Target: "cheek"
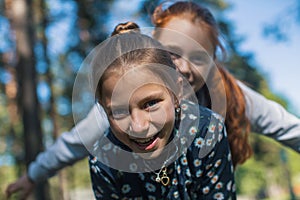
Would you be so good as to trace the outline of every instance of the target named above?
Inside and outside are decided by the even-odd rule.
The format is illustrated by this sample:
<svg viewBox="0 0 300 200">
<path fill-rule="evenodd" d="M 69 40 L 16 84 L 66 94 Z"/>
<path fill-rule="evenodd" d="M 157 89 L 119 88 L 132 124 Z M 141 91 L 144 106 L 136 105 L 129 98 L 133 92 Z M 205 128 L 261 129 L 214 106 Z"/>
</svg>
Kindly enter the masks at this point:
<svg viewBox="0 0 300 200">
<path fill-rule="evenodd" d="M 126 133 L 128 129 L 129 123 L 129 119 L 127 117 L 123 119 L 119 120 L 112 119 L 114 118 L 112 117 L 111 116 L 109 120 L 111 129 L 116 133 L 121 134 L 126 134 Z"/>
<path fill-rule="evenodd" d="M 208 64 L 203 64 L 199 65 L 193 64 L 193 66 L 192 73 L 199 78 L 206 79 L 211 69 L 211 66 Z"/>
<path fill-rule="evenodd" d="M 180 66 L 180 62 L 181 64 L 180 59 L 172 59 L 172 60 L 176 67 L 176 70 L 179 71 L 179 67 L 177 66 Z"/>
<path fill-rule="evenodd" d="M 159 127 L 160 129 L 164 128 L 164 126 L 171 124 L 175 121 L 175 108 L 174 104 L 170 103 L 169 105 L 165 106 L 163 107 L 165 108 L 158 110 L 160 111 L 154 112 L 150 114 L 152 123 L 158 128 Z"/>
</svg>

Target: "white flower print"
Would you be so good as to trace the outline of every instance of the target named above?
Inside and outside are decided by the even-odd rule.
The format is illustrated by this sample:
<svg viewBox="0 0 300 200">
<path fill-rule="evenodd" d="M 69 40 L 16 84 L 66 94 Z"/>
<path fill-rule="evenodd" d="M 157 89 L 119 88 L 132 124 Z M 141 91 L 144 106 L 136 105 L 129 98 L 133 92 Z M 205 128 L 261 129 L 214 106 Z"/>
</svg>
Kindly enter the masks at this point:
<svg viewBox="0 0 300 200">
<path fill-rule="evenodd" d="M 232 183 L 231 179 L 227 184 L 227 186 L 226 187 L 228 191 L 231 191 L 232 187 L 231 189 Z"/>
<path fill-rule="evenodd" d="M 155 192 L 156 191 L 156 187 L 152 184 L 150 183 L 146 183 L 145 186 L 147 190 L 147 191 L 151 192 Z"/>
<path fill-rule="evenodd" d="M 97 162 L 97 158 L 96 157 L 92 157 L 94 158 L 90 159 L 90 161 L 93 165 L 94 164 Z"/>
<path fill-rule="evenodd" d="M 199 167 L 202 163 L 203 162 L 199 159 L 195 159 L 194 161 L 194 165 L 195 167 Z"/>
<path fill-rule="evenodd" d="M 145 180 L 145 177 L 143 173 L 139 173 L 139 176 L 141 180 Z"/>
<path fill-rule="evenodd" d="M 196 134 L 197 132 L 197 128 L 194 126 L 192 126 L 189 130 L 190 135 L 192 136 Z"/>
<path fill-rule="evenodd" d="M 219 123 L 218 126 L 219 132 L 221 132 L 223 128 L 223 124 L 221 123 Z"/>
<path fill-rule="evenodd" d="M 213 184 L 217 182 L 219 178 L 219 177 L 220 176 L 216 175 L 211 179 L 211 183 L 213 183 Z"/>
<path fill-rule="evenodd" d="M 187 159 L 184 155 L 181 160 L 182 165 L 187 165 Z"/>
<path fill-rule="evenodd" d="M 212 166 L 212 164 L 208 164 L 210 165 L 206 165 L 205 169 L 206 167 L 206 171 L 207 170 L 211 168 Z"/>
<path fill-rule="evenodd" d="M 213 133 L 215 131 L 216 125 L 214 124 L 210 124 L 208 129 L 209 131 L 209 132 Z"/>
<path fill-rule="evenodd" d="M 186 137 L 182 137 L 181 139 L 180 137 L 181 144 L 183 145 L 187 142 L 187 138 Z"/>
<path fill-rule="evenodd" d="M 232 189 L 233 192 L 237 191 L 236 190 L 236 186 L 237 185 L 233 184 Z"/>
<path fill-rule="evenodd" d="M 182 114 L 181 115 L 181 120 L 184 120 L 186 116 L 184 113 Z"/>
<path fill-rule="evenodd" d="M 209 171 L 207 174 L 207 175 L 209 178 L 214 177 L 212 176 L 216 173 L 213 171 Z"/>
<path fill-rule="evenodd" d="M 214 197 L 213 195 L 214 199 L 219 200 L 223 200 L 224 198 L 224 194 L 219 192 L 215 194 L 214 193 Z"/>
<path fill-rule="evenodd" d="M 190 185 L 192 182 L 190 180 L 186 180 L 185 183 L 186 186 Z M 187 187 L 185 187 L 186 192 L 187 191 Z"/>
<path fill-rule="evenodd" d="M 202 192 L 205 194 L 209 193 L 210 190 L 211 189 L 207 186 L 203 188 Z"/>
<path fill-rule="evenodd" d="M 177 167 L 177 173 L 180 174 L 181 172 L 181 168 L 179 164 Z"/>
<path fill-rule="evenodd" d="M 192 114 L 189 114 L 189 118 L 192 120 L 198 119 L 196 118 L 198 117 Z"/>
<path fill-rule="evenodd" d="M 178 185 L 178 182 L 176 178 L 175 177 L 172 181 L 173 186 L 174 185 Z"/>
<path fill-rule="evenodd" d="M 174 198 L 179 198 L 179 194 L 178 191 L 175 191 L 173 194 Z"/>
<path fill-rule="evenodd" d="M 129 167 L 129 169 L 132 171 L 130 172 L 135 172 L 137 169 L 138 168 L 136 163 L 131 163 Z"/>
<path fill-rule="evenodd" d="M 111 149 L 112 145 L 113 144 L 110 143 L 103 145 L 102 148 L 104 151 L 107 151 Z"/>
<path fill-rule="evenodd" d="M 188 106 L 187 104 L 183 103 L 181 106 L 182 111 L 183 110 L 187 110 Z"/>
<path fill-rule="evenodd" d="M 218 141 L 220 142 L 222 140 L 223 136 L 224 135 L 220 134 L 218 136 Z"/>
<path fill-rule="evenodd" d="M 203 147 L 204 143 L 205 143 L 203 138 L 199 137 L 197 138 L 196 138 L 194 143 L 196 147 L 201 148 Z"/>
<path fill-rule="evenodd" d="M 93 173 L 97 174 L 97 170 L 96 170 L 95 166 L 91 166 L 91 171 L 92 169 Z"/>
<path fill-rule="evenodd" d="M 94 166 L 91 166 L 92 171 L 96 174 L 101 171 L 97 165 L 92 165 Z"/>
<path fill-rule="evenodd" d="M 203 173 L 203 171 L 202 170 L 198 170 L 196 173 L 196 177 L 201 177 Z"/>
<path fill-rule="evenodd" d="M 214 157 L 215 153 L 215 151 L 212 151 L 209 156 L 209 158 L 210 158 Z"/>
<path fill-rule="evenodd" d="M 191 177 L 190 169 L 188 167 L 186 170 L 186 175 L 189 177 Z"/>
<path fill-rule="evenodd" d="M 224 121 L 223 117 L 220 115 L 216 113 L 212 113 L 213 117 L 214 117 L 218 120 L 222 122 Z"/>
<path fill-rule="evenodd" d="M 229 152 L 228 156 L 227 160 L 228 159 L 229 162 L 231 159 L 231 154 Z"/>
<path fill-rule="evenodd" d="M 213 142 L 213 140 L 211 139 L 207 139 L 206 144 L 207 146 L 211 146 Z"/>
<path fill-rule="evenodd" d="M 120 148 L 117 146 L 114 146 L 113 149 L 113 153 L 118 154 L 116 153 L 120 151 Z"/>
<path fill-rule="evenodd" d="M 126 185 L 123 185 L 121 189 L 123 194 L 124 194 L 128 193 L 131 189 L 131 188 L 129 184 L 124 184 Z"/>
<path fill-rule="evenodd" d="M 133 152 L 132 155 L 135 159 L 139 159 L 140 157 L 138 154 Z"/>
<path fill-rule="evenodd" d="M 185 174 L 189 177 L 193 176 L 191 174 L 191 172 L 189 168 L 188 167 L 185 171 Z"/>
<path fill-rule="evenodd" d="M 222 161 L 223 160 L 219 159 L 215 162 L 214 168 L 215 166 L 216 168 L 220 166 L 222 162 Z"/>
<path fill-rule="evenodd" d="M 218 182 L 215 187 L 216 189 L 220 189 L 223 188 L 223 183 L 222 182 Z"/>
</svg>

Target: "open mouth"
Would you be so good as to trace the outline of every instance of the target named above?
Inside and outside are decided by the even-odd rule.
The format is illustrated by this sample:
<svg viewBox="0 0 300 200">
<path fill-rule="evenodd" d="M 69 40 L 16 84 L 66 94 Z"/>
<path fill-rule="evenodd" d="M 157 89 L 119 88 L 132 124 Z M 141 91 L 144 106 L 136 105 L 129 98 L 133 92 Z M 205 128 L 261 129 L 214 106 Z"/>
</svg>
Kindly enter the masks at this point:
<svg viewBox="0 0 300 200">
<path fill-rule="evenodd" d="M 147 138 L 143 138 L 129 139 L 132 141 L 137 145 L 139 149 L 144 150 L 149 150 L 153 148 L 157 142 L 158 140 L 159 133 L 157 133 L 157 134 L 151 137 Z"/>
</svg>

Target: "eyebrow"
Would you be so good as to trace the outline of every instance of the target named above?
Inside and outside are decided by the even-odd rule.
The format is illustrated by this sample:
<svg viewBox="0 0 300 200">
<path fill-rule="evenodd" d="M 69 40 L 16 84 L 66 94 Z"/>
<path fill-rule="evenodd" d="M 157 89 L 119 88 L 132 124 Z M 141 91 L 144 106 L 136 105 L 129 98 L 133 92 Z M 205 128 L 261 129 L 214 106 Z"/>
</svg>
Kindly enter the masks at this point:
<svg viewBox="0 0 300 200">
<path fill-rule="evenodd" d="M 162 95 L 162 91 L 156 92 L 155 90 L 153 93 L 146 96 L 141 99 L 138 100 L 143 103 L 144 103 L 154 99 L 161 99 Z M 165 88 L 166 89 L 167 89 L 166 85 Z"/>
<path fill-rule="evenodd" d="M 183 51 L 179 46 L 175 45 L 165 45 L 165 46 L 169 52 L 170 50 L 172 54 L 173 52 L 174 54 L 174 52 L 178 54 L 183 52 Z"/>
<path fill-rule="evenodd" d="M 174 52 L 178 54 L 182 54 L 184 52 L 183 49 L 176 45 L 166 45 L 164 46 L 168 49 L 167 50 L 171 51 L 171 53 L 175 53 Z M 195 50 L 197 51 L 192 51 L 188 54 L 193 55 L 197 55 L 199 54 L 208 56 L 208 52 L 204 50 Z"/>
<path fill-rule="evenodd" d="M 163 92 L 161 91 L 152 91 L 151 94 L 150 94 L 139 99 L 137 100 L 141 103 L 138 104 L 142 104 L 144 103 L 154 99 L 161 99 L 162 95 Z M 113 110 L 111 109 L 122 108 L 129 108 L 129 103 L 127 104 L 120 105 L 116 104 L 114 105 L 110 104 L 106 105 L 107 109 L 111 111 Z M 164 86 L 167 91 L 167 86 L 164 85 Z"/>
</svg>

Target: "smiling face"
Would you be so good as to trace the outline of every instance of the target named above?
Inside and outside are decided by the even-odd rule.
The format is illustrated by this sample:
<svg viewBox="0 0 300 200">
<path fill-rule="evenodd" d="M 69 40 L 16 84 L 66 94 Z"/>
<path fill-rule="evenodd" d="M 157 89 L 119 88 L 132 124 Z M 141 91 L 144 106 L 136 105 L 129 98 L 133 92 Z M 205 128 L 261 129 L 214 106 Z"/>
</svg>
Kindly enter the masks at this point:
<svg viewBox="0 0 300 200">
<path fill-rule="evenodd" d="M 107 114 L 113 134 L 124 144 L 137 153 L 150 153 L 150 159 L 158 156 L 168 142 L 174 126 L 175 116 L 175 108 L 174 97 L 170 91 L 165 86 L 164 82 L 156 75 L 149 70 L 136 68 L 126 72 L 123 76 L 114 73 L 104 80 L 101 88 L 99 88 L 102 95 L 100 102 Z"/>
<path fill-rule="evenodd" d="M 189 82 L 195 91 L 197 91 L 203 86 L 204 82 L 207 77 L 213 62 L 214 49 L 212 43 L 206 38 L 209 38 L 206 31 L 202 28 L 192 23 L 187 19 L 183 19 L 174 17 L 164 25 L 164 29 L 160 29 L 157 39 L 166 47 L 171 51 L 173 60 L 176 65 L 178 71 L 182 73 Z"/>
</svg>

